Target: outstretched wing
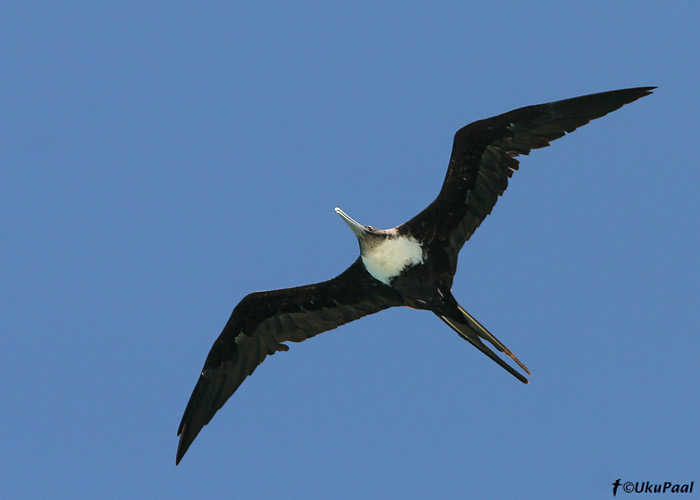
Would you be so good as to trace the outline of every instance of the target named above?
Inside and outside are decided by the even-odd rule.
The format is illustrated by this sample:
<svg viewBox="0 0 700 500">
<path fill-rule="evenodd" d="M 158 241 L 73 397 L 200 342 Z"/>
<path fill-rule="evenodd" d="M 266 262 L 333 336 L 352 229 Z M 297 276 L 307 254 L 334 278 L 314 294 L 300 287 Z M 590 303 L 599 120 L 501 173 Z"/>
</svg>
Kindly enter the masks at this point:
<svg viewBox="0 0 700 500">
<path fill-rule="evenodd" d="M 656 87 L 641 87 L 593 94 L 514 110 L 501 115 L 469 124 L 455 134 L 452 152 L 446 177 L 438 197 L 425 210 L 403 225 L 405 229 L 425 242 L 436 239 L 446 241 L 453 272 L 456 268 L 458 252 L 495 205 L 499 196 L 503 194 L 514 171 L 518 169 L 519 163 L 515 157 L 522 154 L 527 155 L 533 149 L 545 147 L 552 141 L 584 125 L 650 93 Z"/>
<path fill-rule="evenodd" d="M 268 355 L 288 348 L 284 341 L 299 342 L 318 334 L 367 315 L 375 313 L 389 307 L 402 305 L 403 301 L 398 293 L 368 275 L 359 257 L 348 269 L 335 278 L 321 283 L 294 288 L 253 293 L 248 295 L 236 306 L 222 332 L 210 350 L 203 369 L 185 410 L 178 432 L 180 438 L 175 463 L 179 462 L 197 435 L 242 383 Z"/>
</svg>

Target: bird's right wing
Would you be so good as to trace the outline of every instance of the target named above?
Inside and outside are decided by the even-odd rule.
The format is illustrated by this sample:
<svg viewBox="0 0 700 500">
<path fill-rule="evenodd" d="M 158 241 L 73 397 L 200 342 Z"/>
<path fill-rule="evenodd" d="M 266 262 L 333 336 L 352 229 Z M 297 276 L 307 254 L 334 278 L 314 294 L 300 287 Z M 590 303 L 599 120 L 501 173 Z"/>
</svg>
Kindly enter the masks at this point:
<svg viewBox="0 0 700 500">
<path fill-rule="evenodd" d="M 440 240 L 445 241 L 454 272 L 459 250 L 493 208 L 507 187 L 508 180 L 519 166 L 517 155 L 527 155 L 533 149 L 548 146 L 550 142 L 584 125 L 650 93 L 656 87 L 641 87 L 599 93 L 543 104 L 521 108 L 490 118 L 471 123 L 458 131 L 455 136 L 447 174 L 439 195 L 426 209 L 405 224 L 409 232 L 422 241 Z"/>
<path fill-rule="evenodd" d="M 321 283 L 294 288 L 252 293 L 245 297 L 235 308 L 222 332 L 211 348 L 200 376 L 188 403 L 178 430 L 179 440 L 176 460 L 177 464 L 199 432 L 243 382 L 268 355 L 288 348 L 284 341 L 299 342 L 325 331 L 386 308 L 403 304 L 403 300 L 397 292 L 371 277 L 358 258 L 352 266 L 335 278 Z"/>
</svg>

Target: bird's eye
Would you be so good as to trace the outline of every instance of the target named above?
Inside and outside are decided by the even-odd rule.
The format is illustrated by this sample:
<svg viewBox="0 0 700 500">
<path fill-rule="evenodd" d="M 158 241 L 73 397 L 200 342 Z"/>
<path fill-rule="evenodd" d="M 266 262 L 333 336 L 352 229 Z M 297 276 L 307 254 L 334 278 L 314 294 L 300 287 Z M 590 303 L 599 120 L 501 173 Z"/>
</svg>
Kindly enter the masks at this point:
<svg viewBox="0 0 700 500">
<path fill-rule="evenodd" d="M 374 227 L 369 225 L 366 225 L 365 228 L 367 231 L 373 231 L 374 229 Z"/>
</svg>

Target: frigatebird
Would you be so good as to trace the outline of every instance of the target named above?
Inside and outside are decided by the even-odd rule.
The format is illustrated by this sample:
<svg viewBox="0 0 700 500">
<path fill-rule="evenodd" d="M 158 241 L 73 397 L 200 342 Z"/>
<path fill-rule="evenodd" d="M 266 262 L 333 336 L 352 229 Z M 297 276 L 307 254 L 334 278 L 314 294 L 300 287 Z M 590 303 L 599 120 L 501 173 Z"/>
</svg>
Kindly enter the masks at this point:
<svg viewBox="0 0 700 500">
<path fill-rule="evenodd" d="M 349 268 L 331 280 L 300 287 L 250 293 L 235 307 L 222 332 L 211 348 L 178 429 L 177 465 L 197 435 L 242 383 L 268 355 L 288 350 L 287 342 L 298 342 L 362 317 L 390 307 L 403 306 L 431 311 L 461 336 L 523 383 L 528 383 L 528 379 L 491 350 L 483 340 L 512 359 L 525 373 L 530 373 L 514 354 L 460 305 L 451 292 L 459 251 L 492 209 L 506 188 L 510 177 L 519 166 L 518 155 L 527 155 L 533 149 L 548 146 L 551 141 L 650 93 L 656 87 L 641 87 L 599 93 L 543 104 L 525 107 L 469 124 L 456 132 L 446 177 L 437 198 L 424 210 L 404 224 L 385 230 L 358 223 L 337 207 L 337 212 L 348 225 L 359 241 L 360 255 Z"/>
</svg>

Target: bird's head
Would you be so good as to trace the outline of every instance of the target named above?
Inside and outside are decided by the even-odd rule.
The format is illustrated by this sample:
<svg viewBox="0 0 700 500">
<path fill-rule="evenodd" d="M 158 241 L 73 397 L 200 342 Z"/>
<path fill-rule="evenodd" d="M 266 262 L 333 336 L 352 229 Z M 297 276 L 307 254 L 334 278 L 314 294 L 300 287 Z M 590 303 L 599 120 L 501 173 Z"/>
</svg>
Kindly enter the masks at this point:
<svg viewBox="0 0 700 500">
<path fill-rule="evenodd" d="M 343 219 L 357 237 L 360 245 L 360 250 L 363 255 L 370 249 L 385 240 L 392 237 L 391 230 L 384 230 L 376 228 L 372 226 L 360 224 L 349 216 L 343 211 L 336 206 L 335 211 Z"/>
</svg>

